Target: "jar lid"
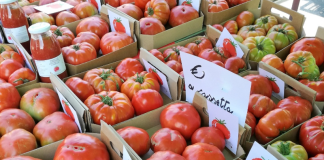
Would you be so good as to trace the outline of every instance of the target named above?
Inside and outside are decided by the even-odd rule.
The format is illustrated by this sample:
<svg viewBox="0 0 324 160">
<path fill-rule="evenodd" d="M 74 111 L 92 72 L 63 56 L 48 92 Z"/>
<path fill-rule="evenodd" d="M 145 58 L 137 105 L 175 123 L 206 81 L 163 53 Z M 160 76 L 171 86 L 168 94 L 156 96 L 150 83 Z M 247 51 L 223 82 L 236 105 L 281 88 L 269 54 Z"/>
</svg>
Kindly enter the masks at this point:
<svg viewBox="0 0 324 160">
<path fill-rule="evenodd" d="M 0 0 L 0 4 L 9 4 L 17 1 L 19 0 Z"/>
<path fill-rule="evenodd" d="M 50 24 L 46 22 L 41 22 L 34 24 L 29 27 L 28 30 L 30 34 L 38 34 L 46 32 L 50 30 Z"/>
</svg>

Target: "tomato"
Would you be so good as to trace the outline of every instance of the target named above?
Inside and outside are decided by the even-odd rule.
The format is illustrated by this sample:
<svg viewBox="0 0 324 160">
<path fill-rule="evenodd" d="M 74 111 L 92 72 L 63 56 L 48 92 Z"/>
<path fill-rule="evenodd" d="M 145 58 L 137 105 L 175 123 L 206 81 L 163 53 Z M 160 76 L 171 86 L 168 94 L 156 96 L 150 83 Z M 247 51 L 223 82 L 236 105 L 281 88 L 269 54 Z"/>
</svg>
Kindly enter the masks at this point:
<svg viewBox="0 0 324 160">
<path fill-rule="evenodd" d="M 105 0 L 105 4 L 106 3 L 114 7 L 119 7 L 120 5 L 120 0 Z"/>
<path fill-rule="evenodd" d="M 87 32 L 89 31 L 94 33 L 98 35 L 100 39 L 104 35 L 109 32 L 109 26 L 107 22 L 101 18 L 99 17 L 89 17 L 83 20 L 77 25 L 76 32 L 77 36 L 80 32 Z"/>
<path fill-rule="evenodd" d="M 316 38 L 303 38 L 300 40 L 296 42 L 292 45 L 290 49 L 290 53 L 298 51 L 306 51 L 311 52 L 316 61 L 316 63 L 319 67 L 324 61 L 324 44 L 321 39 L 314 37 Z"/>
<path fill-rule="evenodd" d="M 175 60 L 181 63 L 180 52 L 180 51 L 190 54 L 194 55 L 193 54 L 193 52 L 189 49 L 185 47 L 180 46 L 176 46 L 165 50 L 163 53 L 163 57 L 165 57 L 164 60 L 167 61 L 171 60 Z"/>
<path fill-rule="evenodd" d="M 134 0 L 120 0 L 120 5 L 122 5 L 130 3 L 134 3 Z"/>
<path fill-rule="evenodd" d="M 256 126 L 255 130 L 255 134 L 257 141 L 261 144 L 265 144 L 269 142 L 278 136 L 283 132 L 285 132 L 293 128 L 294 124 L 294 118 L 292 114 L 287 110 L 279 108 L 271 111 L 261 118 Z"/>
<path fill-rule="evenodd" d="M 40 160 L 42 159 L 35 158 L 28 156 L 13 156 L 15 157 L 11 157 L 3 159 L 4 160 Z"/>
<path fill-rule="evenodd" d="M 307 160 L 320 160 L 324 159 L 324 154 L 318 154 L 314 157 L 312 157 Z"/>
<path fill-rule="evenodd" d="M 253 137 L 255 130 L 256 122 L 256 118 L 254 116 L 251 112 L 247 112 L 247 114 L 246 118 L 245 123 L 251 127 L 251 134 Z"/>
<path fill-rule="evenodd" d="M 100 68 L 96 68 L 87 72 L 84 76 L 83 80 L 87 81 L 94 89 L 95 93 L 99 93 L 103 91 L 119 91 L 122 84 L 122 80 L 113 70 L 109 69 Z"/>
<path fill-rule="evenodd" d="M 93 122 L 100 125 L 100 120 L 102 120 L 108 124 L 113 125 L 124 121 L 134 117 L 134 109 L 129 99 L 125 94 L 115 91 L 102 91 L 102 92 L 92 95 L 85 100 L 84 104 L 89 108 Z"/>
<path fill-rule="evenodd" d="M 319 76 L 320 74 L 318 66 L 316 65 L 316 61 L 315 59 L 310 52 L 306 51 L 295 51 L 297 52 L 293 52 L 288 55 L 284 63 L 284 66 L 287 73 L 288 74 L 293 77 L 296 78 L 309 79 L 313 79 Z"/>
<path fill-rule="evenodd" d="M 38 12 L 34 7 L 37 5 L 29 5 L 27 6 L 23 6 L 22 8 L 25 14 L 29 16 L 30 14 Z"/>
<path fill-rule="evenodd" d="M 57 26 L 61 26 L 69 23 L 74 22 L 78 20 L 80 20 L 80 18 L 75 14 L 71 12 L 67 11 L 63 11 L 59 13 L 56 17 L 56 24 Z"/>
<path fill-rule="evenodd" d="M 266 35 L 266 33 L 264 29 L 258 26 L 254 25 L 250 25 L 248 26 L 244 26 L 239 30 L 237 34 L 243 38 L 244 39 L 245 39 L 249 37 L 264 36 Z"/>
<path fill-rule="evenodd" d="M 153 50 L 148 51 L 155 56 L 157 58 L 163 62 L 165 62 L 164 59 L 164 58 L 162 54 L 159 50 L 155 49 L 151 49 Z"/>
<path fill-rule="evenodd" d="M 236 57 L 237 55 L 236 48 L 236 44 L 234 42 L 227 38 L 226 37 L 223 41 L 223 47 L 230 53 L 232 57 Z"/>
<path fill-rule="evenodd" d="M 56 39 L 59 43 L 61 48 L 71 45 L 73 40 L 74 40 L 75 37 L 73 33 L 69 28 L 65 27 L 59 27 L 52 25 L 51 27 L 51 31 L 53 32 Z"/>
<path fill-rule="evenodd" d="M 145 11 L 146 4 L 151 0 L 135 0 L 135 5 L 139 7 L 142 11 Z"/>
<path fill-rule="evenodd" d="M 85 81 L 78 77 L 71 77 L 73 78 L 69 78 L 65 83 L 78 98 L 83 102 L 90 96 L 94 94 L 95 94 L 95 92 L 92 86 L 86 81 Z"/>
<path fill-rule="evenodd" d="M 220 129 L 213 127 L 202 127 L 198 129 L 197 129 L 193 134 L 191 138 L 191 143 L 194 144 L 200 142 L 200 143 L 204 143 L 216 146 L 216 147 L 222 151 L 225 147 L 225 138 L 223 133 Z"/>
<path fill-rule="evenodd" d="M 187 143 L 183 136 L 177 130 L 173 130 L 169 128 L 161 128 L 152 135 L 151 140 L 151 148 L 153 152 L 166 151 L 171 151 L 177 154 L 181 155 L 187 145 Z"/>
<path fill-rule="evenodd" d="M 70 108 L 68 103 L 64 100 L 60 101 L 62 102 L 63 106 L 62 106 L 66 114 L 74 121 L 75 121 L 75 118 Z"/>
<path fill-rule="evenodd" d="M 324 79 L 324 71 L 320 74 L 319 79 L 323 81 Z"/>
<path fill-rule="evenodd" d="M 177 6 L 177 0 L 164 0 L 168 3 L 170 10 L 176 6 Z M 184 2 L 185 2 L 185 1 L 184 0 Z"/>
<path fill-rule="evenodd" d="M 146 160 L 186 160 L 185 158 L 180 155 L 175 153 L 171 151 L 159 151 L 157 152 L 156 152 L 149 158 Z"/>
<path fill-rule="evenodd" d="M 120 49 L 134 42 L 132 38 L 133 37 L 131 37 L 125 33 L 119 32 L 112 32 L 105 34 L 101 39 L 100 43 L 100 47 L 103 54 L 104 55 L 105 55 Z"/>
<path fill-rule="evenodd" d="M 237 22 L 233 20 L 230 20 L 226 22 L 223 26 L 225 28 L 230 32 L 228 33 L 235 34 L 238 32 L 238 26 Z"/>
<path fill-rule="evenodd" d="M 144 17 L 150 17 L 155 18 L 161 21 L 162 24 L 164 25 L 168 22 L 170 14 L 170 9 L 168 3 L 164 0 L 152 0 L 148 2 L 147 3 L 145 7 Z"/>
<path fill-rule="evenodd" d="M 221 48 L 216 48 L 214 49 L 205 49 L 201 51 L 198 55 L 198 57 L 199 57 L 212 62 L 212 61 L 216 61 L 217 60 L 222 62 L 226 62 L 225 61 L 227 57 L 225 56 L 225 52 L 228 52 Z"/>
<path fill-rule="evenodd" d="M 139 20 L 143 17 L 143 13 L 141 9 L 137 6 L 133 4 L 124 4 L 122 5 L 118 7 L 117 6 L 117 10 L 119 10 L 123 12 L 137 20 Z"/>
<path fill-rule="evenodd" d="M 95 49 L 92 45 L 87 42 L 81 42 L 83 43 L 78 43 L 73 45 L 62 48 L 62 52 L 64 59 L 65 63 L 71 64 L 74 65 L 78 65 L 92 60 L 97 58 L 97 54 Z"/>
<path fill-rule="evenodd" d="M 39 0 L 39 6 L 51 3 L 58 1 L 59 0 Z"/>
<path fill-rule="evenodd" d="M 136 115 L 140 115 L 158 108 L 162 106 L 163 106 L 163 99 L 159 92 L 155 90 L 151 89 L 144 89 L 140 90 L 136 93 L 135 94 L 132 99 L 132 104 L 135 110 Z"/>
<path fill-rule="evenodd" d="M 236 74 L 237 74 L 241 72 L 246 70 L 245 64 L 244 60 L 238 57 L 232 57 L 228 58 L 225 62 L 225 68 L 230 71 Z"/>
<path fill-rule="evenodd" d="M 6 81 L 0 78 L 0 85 L 2 83 L 6 83 Z"/>
<path fill-rule="evenodd" d="M 0 53 L 1 53 L 5 51 L 14 51 L 11 47 L 5 44 L 0 43 Z"/>
<path fill-rule="evenodd" d="M 298 39 L 298 36 L 295 30 L 295 28 L 287 23 L 283 23 L 285 24 L 281 24 L 275 25 L 268 31 L 267 36 L 268 37 L 272 40 L 274 41 L 277 52 L 278 51 L 284 48 L 290 44 L 291 43 Z"/>
<path fill-rule="evenodd" d="M 23 66 L 17 61 L 11 59 L 7 59 L 3 61 L 0 64 L 0 78 L 1 78 L 6 81 L 8 81 L 10 75 L 16 71 L 17 70 L 21 68 L 23 68 Z"/>
<path fill-rule="evenodd" d="M 68 0 L 65 2 L 73 6 L 74 6 L 74 7 L 82 2 L 82 0 Z"/>
<path fill-rule="evenodd" d="M 268 32 L 273 26 L 278 24 L 278 22 L 276 18 L 274 16 L 270 15 L 263 15 L 265 16 L 261 16 L 261 17 L 256 19 L 254 24 L 261 27 L 265 29 L 266 32 Z"/>
<path fill-rule="evenodd" d="M 272 87 L 273 92 L 278 93 L 280 93 L 280 89 L 276 83 L 275 81 L 277 80 L 274 78 L 268 77 L 268 81 L 269 80 Z"/>
<path fill-rule="evenodd" d="M 12 130 L 12 131 L 6 134 L 2 137 L 1 136 L 0 145 L 0 159 L 1 159 L 18 155 L 22 154 L 29 151 L 33 150 L 37 148 L 37 142 L 34 136 L 34 135 L 27 131 L 19 128 L 19 129 Z"/>
<path fill-rule="evenodd" d="M 246 2 L 250 0 L 227 0 L 228 4 L 229 2 L 230 7 L 232 7 Z"/>
<path fill-rule="evenodd" d="M 159 84 L 163 85 L 163 82 L 161 78 L 158 74 L 156 70 L 156 69 L 149 68 L 149 73 L 152 73 L 157 79 L 159 83 Z"/>
<path fill-rule="evenodd" d="M 98 10 L 97 9 L 92 3 L 88 2 L 83 2 L 75 6 L 73 10 L 71 11 L 75 14 L 81 19 L 85 18 L 98 14 Z"/>
<path fill-rule="evenodd" d="M 237 16 L 236 21 L 238 25 L 238 28 L 243 28 L 241 27 L 252 25 L 255 19 L 253 13 L 249 11 L 244 11 L 242 12 Z"/>
<path fill-rule="evenodd" d="M 177 6 L 172 9 L 170 15 L 169 24 L 173 27 L 175 27 L 187 22 L 188 22 L 197 18 L 199 18 L 199 14 L 193 7 L 187 6 L 183 6 L 183 5 L 181 6 Z"/>
<path fill-rule="evenodd" d="M 165 64 L 175 71 L 175 72 L 179 73 L 183 70 L 182 65 L 180 62 L 173 60 L 171 60 L 165 63 Z"/>
<path fill-rule="evenodd" d="M 53 160 L 71 159 L 86 160 L 91 160 L 89 159 L 96 160 L 110 160 L 110 156 L 108 151 L 107 150 L 106 145 L 97 138 L 83 133 L 76 133 L 68 136 L 60 143 L 55 153 Z"/>
<path fill-rule="evenodd" d="M 216 147 L 212 145 L 205 143 L 196 143 L 194 144 L 186 147 L 186 148 L 182 155 L 182 156 L 188 160 L 225 160 L 225 158 L 222 152 Z"/>
<path fill-rule="evenodd" d="M 129 78 L 133 76 L 137 73 L 142 73 L 140 72 L 144 71 L 144 67 L 142 65 L 139 61 L 139 60 L 132 58 L 127 58 L 123 60 L 118 64 L 118 65 L 115 70 L 116 73 L 125 81 Z"/>
<path fill-rule="evenodd" d="M 0 56 L 0 62 L 1 64 L 4 60 L 9 59 L 11 59 L 16 61 L 20 63 L 23 67 L 25 64 L 25 62 L 23 56 L 18 53 L 14 51 L 5 51 L 1 53 Z"/>
<path fill-rule="evenodd" d="M 225 68 L 225 67 L 224 63 L 218 60 L 213 61 L 211 62 L 221 67 Z"/>
<path fill-rule="evenodd" d="M 224 27 L 222 25 L 218 24 L 215 24 L 211 26 L 213 27 L 221 32 L 223 31 Z"/>
<path fill-rule="evenodd" d="M 240 35 L 232 34 L 231 34 L 236 41 L 240 43 L 242 43 L 244 40 Z"/>
<path fill-rule="evenodd" d="M 89 32 L 82 32 L 78 34 L 77 37 L 72 40 L 72 44 L 74 45 L 80 43 L 86 42 L 90 44 L 95 48 L 96 52 L 98 52 L 100 48 L 100 39 L 95 33 Z"/>
<path fill-rule="evenodd" d="M 163 24 L 158 19 L 150 17 L 145 17 L 147 18 L 142 18 L 139 20 L 140 24 L 141 34 L 148 35 L 154 35 L 159 33 L 165 31 L 165 28 Z"/>
<path fill-rule="evenodd" d="M 275 143 L 271 144 L 271 148 L 272 147 L 279 153 L 284 157 L 288 159 L 308 160 L 308 156 L 306 151 L 303 146 L 299 145 L 296 144 L 291 141 L 276 141 Z"/>
<path fill-rule="evenodd" d="M 323 89 L 324 85 L 324 81 L 318 81 L 314 80 L 314 81 L 306 79 L 304 79 L 300 80 L 301 83 L 316 91 L 317 92 L 316 95 L 316 99 L 314 100 L 319 101 L 324 101 L 324 91 Z"/>
<path fill-rule="evenodd" d="M 8 82 L 15 86 L 21 85 L 22 84 L 27 83 L 36 79 L 36 74 L 28 68 L 21 68 L 17 70 L 10 75 L 8 79 Z"/>
<path fill-rule="evenodd" d="M 202 38 L 199 38 L 193 42 L 191 43 L 186 44 L 185 48 L 186 47 L 189 48 L 193 53 L 193 54 L 197 56 L 202 50 L 207 49 L 211 49 L 213 48 L 212 44 L 210 40 L 204 37 L 200 37 Z"/>
<path fill-rule="evenodd" d="M 199 128 L 201 124 L 201 120 L 199 115 L 197 111 L 191 104 L 183 102 L 177 102 L 179 103 L 174 103 L 169 105 L 161 112 L 160 117 L 160 122 L 162 127 L 164 128 L 168 128 L 179 131 L 183 137 L 187 140 L 190 140 L 191 137 L 194 132 Z"/>
<path fill-rule="evenodd" d="M 0 111 L 3 111 L 4 109 L 13 108 L 18 108 L 20 103 L 21 97 L 18 91 L 12 84 L 8 83 L 1 83 L 0 88 Z"/>
<path fill-rule="evenodd" d="M 38 13 L 33 13 L 28 16 L 30 17 L 32 24 L 33 24 L 41 22 L 46 22 L 50 24 L 50 25 L 54 25 L 55 24 L 55 20 L 54 20 L 53 16 L 45 14 L 44 12 L 36 12 Z"/>
<path fill-rule="evenodd" d="M 60 108 L 60 103 L 59 98 L 55 91 L 51 89 L 47 88 L 35 88 L 26 92 L 22 97 L 20 103 L 20 109 L 21 109 L 25 111 L 33 117 L 36 121 L 40 121 L 46 117 L 47 116 L 59 110 Z"/>
<path fill-rule="evenodd" d="M 279 57 L 274 54 L 269 54 L 265 56 L 260 60 L 263 62 L 275 68 L 284 73 L 286 73 L 283 62 Z"/>
<path fill-rule="evenodd" d="M 264 36 L 258 36 L 256 37 L 249 37 L 242 42 L 243 45 L 248 46 L 246 47 L 250 49 L 249 59 L 252 61 L 259 62 L 265 56 L 269 54 L 275 54 L 276 50 L 274 42 L 269 38 Z"/>
<path fill-rule="evenodd" d="M 249 99 L 248 112 L 252 113 L 256 118 L 261 118 L 269 112 L 275 109 L 276 108 L 276 104 L 268 97 L 263 95 L 257 94 L 252 94 Z"/>
<path fill-rule="evenodd" d="M 250 95 L 255 94 L 260 94 L 268 97 L 271 98 L 272 92 L 272 87 L 270 83 L 267 78 L 264 77 L 260 75 L 254 75 L 250 74 L 252 75 L 247 75 L 242 78 L 244 78 L 250 81 L 251 81 L 251 90 Z"/>
<path fill-rule="evenodd" d="M 224 10 L 229 9 L 228 2 L 227 4 L 226 0 L 209 0 L 208 8 L 208 12 L 217 13 L 215 12 L 220 12 Z"/>
</svg>

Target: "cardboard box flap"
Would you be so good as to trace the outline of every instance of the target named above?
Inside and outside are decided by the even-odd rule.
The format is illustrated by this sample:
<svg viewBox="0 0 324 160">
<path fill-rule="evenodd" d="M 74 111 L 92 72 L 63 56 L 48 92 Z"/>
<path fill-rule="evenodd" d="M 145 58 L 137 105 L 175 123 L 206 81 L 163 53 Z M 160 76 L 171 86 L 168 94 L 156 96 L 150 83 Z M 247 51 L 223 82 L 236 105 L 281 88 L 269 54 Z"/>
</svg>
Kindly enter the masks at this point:
<svg viewBox="0 0 324 160">
<path fill-rule="evenodd" d="M 17 89 L 21 96 L 22 96 L 28 91 L 34 88 L 46 88 L 53 89 L 53 85 L 50 83 L 36 83 L 34 84 L 29 85 L 25 86 L 24 86 L 17 88 Z"/>
<path fill-rule="evenodd" d="M 316 37 L 320 38 L 320 39 L 324 40 L 324 27 L 320 26 L 319 26 L 316 33 Z"/>
</svg>

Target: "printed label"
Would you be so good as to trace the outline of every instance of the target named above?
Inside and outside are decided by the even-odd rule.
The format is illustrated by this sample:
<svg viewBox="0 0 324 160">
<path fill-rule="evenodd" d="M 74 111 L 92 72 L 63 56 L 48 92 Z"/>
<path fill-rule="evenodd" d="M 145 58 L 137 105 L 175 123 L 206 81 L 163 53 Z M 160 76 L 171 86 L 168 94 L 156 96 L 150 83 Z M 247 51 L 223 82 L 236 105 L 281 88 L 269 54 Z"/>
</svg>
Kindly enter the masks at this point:
<svg viewBox="0 0 324 160">
<path fill-rule="evenodd" d="M 28 41 L 29 41 L 29 38 L 26 26 L 20 26 L 22 27 L 14 28 L 3 28 L 4 30 L 5 35 L 8 42 L 10 43 L 14 43 L 12 37 L 9 35 L 11 34 L 21 43 Z"/>
<path fill-rule="evenodd" d="M 60 55 L 54 58 L 47 60 L 35 60 L 35 62 L 38 72 L 41 77 L 50 77 L 51 72 L 52 73 L 56 75 L 58 75 L 62 73 L 66 70 L 66 68 L 62 53 Z"/>
</svg>

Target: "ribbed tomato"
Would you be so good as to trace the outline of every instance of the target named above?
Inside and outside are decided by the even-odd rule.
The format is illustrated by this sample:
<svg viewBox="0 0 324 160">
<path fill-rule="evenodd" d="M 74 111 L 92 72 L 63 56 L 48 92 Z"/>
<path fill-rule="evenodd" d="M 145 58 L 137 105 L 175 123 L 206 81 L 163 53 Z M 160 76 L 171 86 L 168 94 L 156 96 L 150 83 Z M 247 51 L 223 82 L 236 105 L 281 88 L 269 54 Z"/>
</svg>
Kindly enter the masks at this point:
<svg viewBox="0 0 324 160">
<path fill-rule="evenodd" d="M 78 65 L 92 60 L 97 58 L 97 54 L 95 49 L 92 45 L 87 42 L 81 42 L 83 43 L 79 43 L 62 48 L 62 52 L 64 59 L 65 63 L 71 64 L 74 65 Z"/>
<path fill-rule="evenodd" d="M 228 58 L 225 62 L 225 68 L 230 71 L 236 74 L 237 74 L 246 70 L 246 66 L 245 62 L 242 58 L 236 57 L 232 57 Z"/>
<path fill-rule="evenodd" d="M 225 49 L 222 48 L 224 47 L 217 47 L 219 48 L 209 49 L 205 49 L 201 51 L 198 55 L 198 57 L 199 57 L 212 62 L 212 61 L 216 61 L 217 60 L 223 62 L 225 62 L 228 57 L 230 57 L 228 53 Z"/>
<path fill-rule="evenodd" d="M 177 46 L 170 48 L 166 49 L 163 53 L 164 60 L 167 61 L 173 60 L 177 61 L 181 63 L 180 51 L 190 54 L 194 55 L 193 54 L 193 52 L 189 49 L 185 47 L 181 46 Z"/>
<path fill-rule="evenodd" d="M 251 127 L 251 134 L 253 137 L 255 130 L 256 122 L 256 118 L 255 117 L 252 113 L 248 112 L 247 111 L 247 115 L 246 118 L 245 123 Z"/>
<path fill-rule="evenodd" d="M 252 94 L 249 99 L 248 112 L 252 113 L 256 118 L 261 118 L 265 115 L 272 110 L 274 110 L 276 107 L 276 105 L 269 97 L 258 94 Z"/>
<path fill-rule="evenodd" d="M 182 135 L 177 130 L 173 130 L 169 128 L 163 128 L 161 129 L 160 129 L 153 134 L 151 138 L 151 150 L 152 148 L 153 152 L 166 151 L 171 151 L 180 155 L 181 155 L 187 145 L 186 141 Z"/>
<path fill-rule="evenodd" d="M 238 27 L 237 22 L 233 20 L 230 20 L 226 22 L 223 26 L 225 28 L 230 32 L 228 33 L 235 34 L 238 32 Z"/>
<path fill-rule="evenodd" d="M 306 79 L 301 79 L 303 80 L 298 81 L 305 85 L 314 90 L 318 93 L 316 93 L 316 99 L 314 100 L 319 101 L 324 101 L 324 82 L 323 80 L 319 81 L 314 80 L 314 81 Z"/>
<path fill-rule="evenodd" d="M 144 17 L 151 17 L 156 18 L 161 21 L 164 25 L 168 22 L 170 14 L 170 9 L 168 3 L 164 0 L 152 0 L 148 2 L 147 3 L 145 7 Z"/>
<path fill-rule="evenodd" d="M 140 72 L 144 71 L 144 67 L 142 65 L 139 60 L 132 58 L 127 58 L 123 60 L 122 60 L 115 69 L 116 74 L 117 74 L 125 81 L 129 78 L 133 76 L 137 73 L 142 73 Z"/>
<path fill-rule="evenodd" d="M 276 18 L 274 16 L 270 15 L 263 15 L 265 16 L 261 16 L 260 18 L 257 18 L 254 24 L 261 27 L 265 29 L 266 32 L 268 32 L 273 26 L 278 24 L 278 22 Z"/>
<path fill-rule="evenodd" d="M 78 17 L 79 16 L 71 12 L 67 11 L 63 11 L 59 13 L 56 17 L 56 25 L 59 26 L 65 25 L 70 23 L 73 22 L 80 20 L 80 18 Z"/>
<path fill-rule="evenodd" d="M 97 14 L 98 12 L 97 8 L 91 3 L 89 2 L 83 2 L 79 4 L 74 7 L 72 11 L 81 19 L 83 19 Z"/>
<path fill-rule="evenodd" d="M 54 25 L 51 26 L 51 31 L 52 31 L 56 39 L 59 43 L 61 48 L 71 45 L 73 40 L 74 40 L 75 37 L 73 33 L 69 28 L 65 27 L 58 27 Z"/>
<path fill-rule="evenodd" d="M 290 44 L 291 43 L 298 39 L 298 36 L 294 27 L 291 25 L 287 23 L 283 23 L 285 24 L 281 24 L 275 25 L 268 31 L 267 36 L 268 37 L 272 40 L 274 41 L 277 52 L 278 51 L 284 48 Z"/>
<path fill-rule="evenodd" d="M 170 60 L 165 63 L 165 64 L 175 71 L 175 72 L 179 73 L 183 70 L 182 65 L 181 63 L 175 60 Z"/>
<path fill-rule="evenodd" d="M 126 34 L 127 33 L 117 32 L 112 32 L 105 34 L 101 39 L 100 44 L 100 48 L 103 54 L 105 55 L 120 49 L 134 42 L 133 38 Z"/>
<path fill-rule="evenodd" d="M 72 43 L 73 45 L 79 43 L 86 42 L 90 44 L 95 48 L 96 52 L 98 52 L 100 48 L 100 38 L 95 33 L 91 32 L 82 32 L 78 34 L 77 37 L 75 37 L 72 41 Z"/>
<path fill-rule="evenodd" d="M 324 61 L 324 44 L 321 39 L 314 37 L 316 38 L 303 38 L 292 45 L 290 49 L 290 53 L 298 51 L 306 51 L 311 52 L 316 61 L 316 65 L 320 66 Z"/>
<path fill-rule="evenodd" d="M 76 28 L 76 34 L 79 34 L 81 32 L 85 32 L 89 31 L 94 33 L 98 35 L 100 39 L 104 35 L 109 32 L 109 26 L 107 22 L 101 18 L 100 17 L 92 16 L 94 17 L 90 17 L 86 18 L 79 23 Z"/>
<path fill-rule="evenodd" d="M 209 0 L 208 8 L 208 12 L 212 12 L 214 13 L 219 12 L 225 10 L 229 8 L 228 4 L 226 0 Z"/>
<path fill-rule="evenodd" d="M 8 82 L 15 86 L 21 85 L 22 84 L 27 83 L 36 79 L 36 74 L 28 68 L 21 68 L 17 70 L 11 74 L 8 80 Z"/>
<path fill-rule="evenodd" d="M 0 63 L 0 78 L 1 78 L 6 81 L 8 81 L 9 78 L 11 74 L 15 72 L 17 70 L 24 67 L 23 66 L 23 65 L 17 61 L 12 59 L 7 59 L 5 60 Z"/>
<path fill-rule="evenodd" d="M 263 62 L 275 68 L 284 73 L 286 73 L 283 62 L 279 57 L 274 54 L 269 54 L 265 56 L 260 60 Z"/>
<path fill-rule="evenodd" d="M 164 26 L 161 22 L 161 21 L 155 18 L 149 17 L 144 17 L 146 18 L 142 18 L 139 20 L 140 24 L 141 34 L 148 35 L 154 35 L 159 33 L 165 31 L 165 27 Z"/>
<path fill-rule="evenodd" d="M 249 37 L 245 39 L 242 43 L 243 45 L 247 46 L 248 49 L 250 49 L 249 59 L 252 61 L 259 62 L 265 56 L 269 54 L 275 54 L 276 50 L 274 43 L 270 38 L 263 36 L 259 36 L 255 37 Z"/>
<path fill-rule="evenodd" d="M 211 42 L 208 38 L 202 37 L 200 38 L 199 38 L 193 42 L 186 44 L 185 47 L 189 48 L 193 53 L 193 54 L 197 56 L 202 50 L 207 49 L 212 49 L 213 47 L 212 43 Z"/>
<path fill-rule="evenodd" d="M 0 56 L 0 62 L 1 64 L 4 60 L 9 59 L 11 59 L 16 61 L 20 63 L 23 66 L 25 66 L 25 62 L 23 56 L 18 53 L 14 51 L 5 51 L 1 53 Z"/>
<path fill-rule="evenodd" d="M 272 92 L 272 87 L 268 79 L 260 75 L 254 75 L 250 74 L 243 77 L 244 78 L 250 81 L 251 81 L 251 90 L 250 95 L 255 94 L 260 94 L 268 97 L 271 98 Z"/>
<path fill-rule="evenodd" d="M 159 50 L 155 49 L 151 49 L 153 50 L 148 51 L 155 56 L 157 58 L 163 62 L 165 62 L 164 59 L 164 58 L 162 54 Z"/>
<path fill-rule="evenodd" d="M 266 35 L 266 33 L 264 29 L 258 26 L 254 25 L 249 25 L 251 26 L 244 26 L 241 28 L 240 29 L 237 34 L 243 38 L 244 39 L 248 38 L 249 37 L 264 36 Z"/>
<path fill-rule="evenodd" d="M 130 4 L 124 4 L 118 7 L 117 6 L 117 10 L 119 10 L 123 12 L 137 20 L 139 20 L 143 17 L 143 13 L 141 9 L 137 6 L 133 4 L 129 3 Z"/>
<path fill-rule="evenodd" d="M 95 92 L 92 86 L 86 81 L 85 81 L 78 77 L 70 77 L 65 83 L 78 98 L 83 102 L 90 96 L 94 94 L 95 94 Z"/>
</svg>

